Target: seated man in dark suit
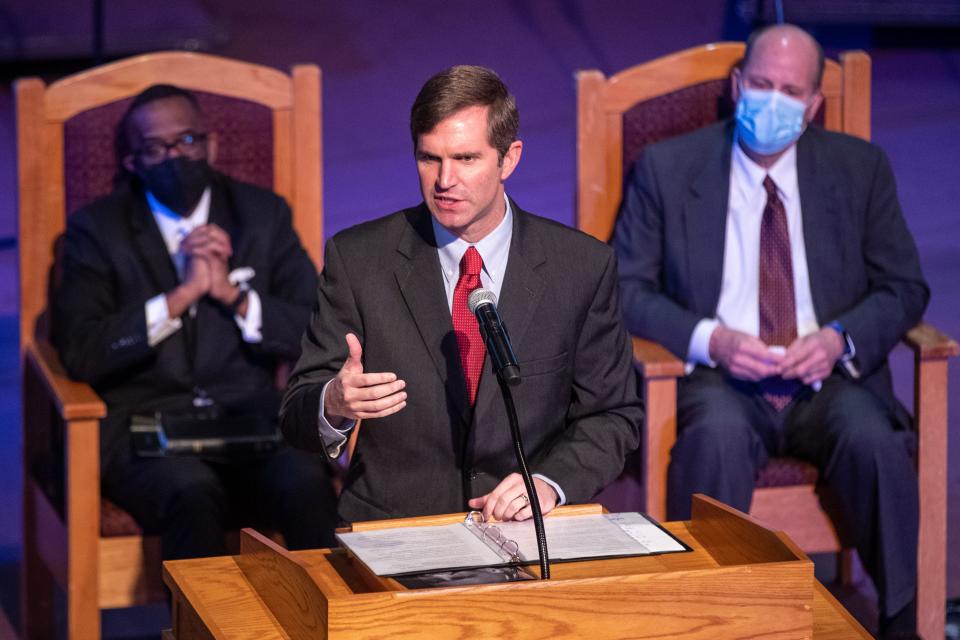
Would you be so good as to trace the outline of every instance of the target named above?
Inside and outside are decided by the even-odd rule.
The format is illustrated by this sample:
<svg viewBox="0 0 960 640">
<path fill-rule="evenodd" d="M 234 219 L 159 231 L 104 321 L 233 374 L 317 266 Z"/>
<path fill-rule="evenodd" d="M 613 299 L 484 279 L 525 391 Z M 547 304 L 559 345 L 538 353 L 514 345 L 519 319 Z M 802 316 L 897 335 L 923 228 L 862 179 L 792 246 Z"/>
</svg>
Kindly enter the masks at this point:
<svg viewBox="0 0 960 640">
<path fill-rule="evenodd" d="M 280 530 L 290 548 L 330 546 L 335 522 L 335 497 L 324 458 L 284 447 L 269 454 L 243 457 L 139 457 L 133 450 L 129 428 L 133 415 L 240 416 L 236 419 L 274 421 L 280 399 L 275 380 L 279 362 L 295 358 L 315 294 L 316 272 L 292 227 L 290 209 L 278 195 L 219 174 L 208 165 L 208 132 L 195 96 L 177 87 L 157 84 L 135 98 L 117 128 L 117 155 L 122 174 L 112 193 L 69 216 L 65 237 L 61 279 L 52 296 L 54 340 L 69 374 L 92 384 L 107 404 L 108 414 L 101 424 L 101 478 L 103 495 L 133 515 L 147 533 L 160 533 L 164 559 L 225 555 L 224 527 L 251 524 L 237 521 L 238 507 L 253 508 L 252 522 Z"/>
<path fill-rule="evenodd" d="M 826 131 L 809 123 L 821 105 L 822 50 L 810 36 L 796 27 L 780 24 L 752 35 L 741 67 L 731 75 L 737 118 L 647 148 L 627 185 L 613 241 L 619 257 L 627 327 L 635 334 L 658 341 L 688 363 L 688 373 L 678 385 L 678 438 L 671 457 L 668 480 L 668 518 L 687 519 L 693 492 L 703 492 L 744 511 L 749 510 L 756 474 L 771 455 L 790 455 L 815 464 L 843 507 L 839 530 L 854 542 L 879 591 L 884 630 L 890 634 L 915 627 L 916 567 L 918 512 L 917 480 L 907 446 L 908 426 L 892 392 L 887 356 L 895 344 L 921 317 L 929 296 L 913 241 L 902 216 L 888 160 L 880 149 L 859 139 Z"/>
<path fill-rule="evenodd" d="M 564 502 L 585 502 L 621 471 L 626 455 L 637 447 L 641 409 L 630 346 L 620 315 L 613 250 L 582 233 L 522 210 L 505 192 L 504 183 L 521 160 L 522 142 L 517 139 L 519 117 L 515 101 L 499 77 L 489 69 L 465 65 L 449 68 L 428 80 L 413 103 L 410 126 L 423 203 L 339 233 L 328 242 L 317 307 L 303 341 L 303 352 L 287 388 L 281 418 L 284 433 L 295 446 L 336 456 L 357 419 L 364 419 L 340 502 L 341 517 L 354 521 L 482 509 L 486 517 L 523 519 L 531 517 L 530 499 L 517 470 L 506 412 L 477 322 L 467 305 L 468 294 L 482 286 L 499 297 L 499 310 L 510 333 L 523 379 L 513 391 L 541 509 L 545 513 Z"/>
</svg>

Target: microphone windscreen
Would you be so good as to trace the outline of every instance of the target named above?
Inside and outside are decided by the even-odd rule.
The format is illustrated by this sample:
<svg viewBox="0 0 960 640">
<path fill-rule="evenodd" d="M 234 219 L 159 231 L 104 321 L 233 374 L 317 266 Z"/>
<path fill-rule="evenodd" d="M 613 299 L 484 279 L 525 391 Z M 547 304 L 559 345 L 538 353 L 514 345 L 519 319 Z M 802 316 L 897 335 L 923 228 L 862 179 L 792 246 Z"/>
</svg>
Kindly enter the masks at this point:
<svg viewBox="0 0 960 640">
<path fill-rule="evenodd" d="M 471 312 L 475 314 L 478 307 L 484 304 L 489 303 L 496 306 L 497 300 L 496 295 L 488 289 L 482 288 L 477 288 L 470 293 L 468 300 L 468 306 Z"/>
</svg>

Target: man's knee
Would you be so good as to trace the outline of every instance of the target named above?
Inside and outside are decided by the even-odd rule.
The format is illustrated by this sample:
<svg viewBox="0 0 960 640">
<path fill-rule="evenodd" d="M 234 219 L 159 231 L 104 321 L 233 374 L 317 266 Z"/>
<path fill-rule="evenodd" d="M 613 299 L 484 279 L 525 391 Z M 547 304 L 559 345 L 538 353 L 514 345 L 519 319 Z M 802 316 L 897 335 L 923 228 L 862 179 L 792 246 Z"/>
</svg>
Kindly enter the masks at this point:
<svg viewBox="0 0 960 640">
<path fill-rule="evenodd" d="M 162 492 L 161 508 L 164 514 L 189 512 L 198 514 L 219 513 L 225 509 L 227 498 L 225 489 L 220 478 L 208 465 L 199 459 L 189 458 L 169 459 L 177 464 L 170 464 Z"/>
<path fill-rule="evenodd" d="M 744 462 L 752 465 L 756 457 L 758 439 L 750 423 L 737 416 L 725 415 L 721 412 L 715 412 L 711 415 L 707 415 L 705 420 L 693 423 L 682 423 L 678 425 L 678 435 L 672 456 L 692 459 L 704 463 L 708 460 L 717 460 L 737 464 Z"/>
<path fill-rule="evenodd" d="M 894 418 L 871 392 L 857 385 L 848 384 L 832 398 L 824 417 L 827 429 L 834 446 L 871 458 L 888 455 L 907 456 L 909 448 L 907 434 L 898 430 L 895 425 Z"/>
</svg>

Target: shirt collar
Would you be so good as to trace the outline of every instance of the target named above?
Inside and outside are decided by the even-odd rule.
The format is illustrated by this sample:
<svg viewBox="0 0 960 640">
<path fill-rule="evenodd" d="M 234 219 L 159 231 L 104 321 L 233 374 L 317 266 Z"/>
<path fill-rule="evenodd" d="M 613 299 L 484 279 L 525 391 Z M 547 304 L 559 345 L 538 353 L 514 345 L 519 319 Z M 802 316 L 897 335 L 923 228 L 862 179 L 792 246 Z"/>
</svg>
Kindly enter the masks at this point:
<svg viewBox="0 0 960 640">
<path fill-rule="evenodd" d="M 471 244 L 456 236 L 441 225 L 431 216 L 434 233 L 437 244 L 441 269 L 446 280 L 456 280 L 459 276 L 459 263 L 469 246 L 474 246 L 483 260 L 483 269 L 491 279 L 502 279 L 502 272 L 505 268 L 512 236 L 512 206 L 505 193 L 504 198 L 506 204 L 504 217 L 497 227 L 478 242 Z"/>
<path fill-rule="evenodd" d="M 736 135 L 734 135 L 733 150 L 733 170 L 739 183 L 746 189 L 749 194 L 754 194 L 763 189 L 763 180 L 768 174 L 777 186 L 778 193 L 783 201 L 789 201 L 797 198 L 798 190 L 796 164 L 796 144 L 792 144 L 774 164 L 768 169 L 762 167 L 749 158 L 740 145 Z"/>
</svg>

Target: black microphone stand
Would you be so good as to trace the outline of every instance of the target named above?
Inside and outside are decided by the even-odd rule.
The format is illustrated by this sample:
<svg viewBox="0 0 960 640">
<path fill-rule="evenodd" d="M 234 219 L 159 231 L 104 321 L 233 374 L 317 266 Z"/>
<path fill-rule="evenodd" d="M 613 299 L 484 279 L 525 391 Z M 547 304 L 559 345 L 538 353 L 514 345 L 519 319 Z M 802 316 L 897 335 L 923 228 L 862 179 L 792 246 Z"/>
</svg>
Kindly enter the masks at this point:
<svg viewBox="0 0 960 640">
<path fill-rule="evenodd" d="M 504 401 L 513 439 L 515 456 L 528 495 L 530 500 L 538 548 L 540 572 L 541 579 L 550 579 L 549 559 L 542 512 L 540 507 L 538 495 L 526 461 L 516 409 L 509 386 L 510 386 L 498 370 L 497 377 Z"/>
</svg>

